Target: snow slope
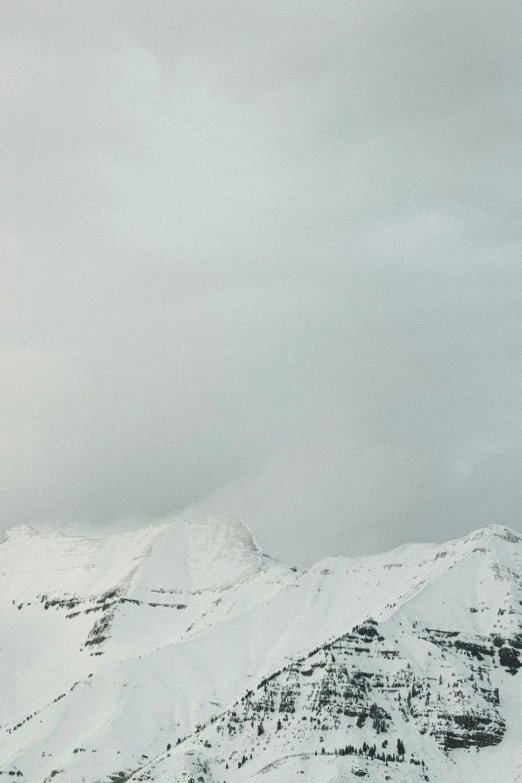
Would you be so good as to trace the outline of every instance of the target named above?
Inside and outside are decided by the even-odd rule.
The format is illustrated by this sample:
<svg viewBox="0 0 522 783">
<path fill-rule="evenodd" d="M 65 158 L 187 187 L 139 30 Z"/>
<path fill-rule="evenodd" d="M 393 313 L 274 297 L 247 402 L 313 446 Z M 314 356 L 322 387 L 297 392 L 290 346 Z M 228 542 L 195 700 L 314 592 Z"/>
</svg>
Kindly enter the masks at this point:
<svg viewBox="0 0 522 783">
<path fill-rule="evenodd" d="M 183 520 L 102 538 L 73 537 L 23 526 L 11 529 L 0 547 L 0 658 L 4 675 L 0 682 L 0 775 L 36 783 L 134 781 L 211 783 L 250 780 L 262 783 L 281 783 L 300 775 L 306 781 L 433 781 L 451 783 L 522 782 L 522 540 L 507 528 L 491 526 L 444 545 L 408 545 L 382 555 L 355 559 L 327 558 L 303 573 L 263 555 L 248 529 L 236 518 L 212 520 Z"/>
</svg>

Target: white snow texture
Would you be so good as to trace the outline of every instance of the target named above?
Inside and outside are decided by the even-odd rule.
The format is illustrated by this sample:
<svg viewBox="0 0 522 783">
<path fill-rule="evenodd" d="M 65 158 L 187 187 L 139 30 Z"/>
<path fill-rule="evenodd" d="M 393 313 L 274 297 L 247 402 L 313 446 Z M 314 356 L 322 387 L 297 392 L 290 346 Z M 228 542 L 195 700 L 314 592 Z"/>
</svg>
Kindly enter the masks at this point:
<svg viewBox="0 0 522 783">
<path fill-rule="evenodd" d="M 182 520 L 107 537 L 77 537 L 20 526 L 9 530 L 0 550 L 0 779 L 42 783 L 103 783 L 129 781 L 204 783 L 284 783 L 293 779 L 324 783 L 361 780 L 373 782 L 518 783 L 522 778 L 522 540 L 507 528 L 491 526 L 444 545 L 410 544 L 383 555 L 354 559 L 333 556 L 302 572 L 263 555 L 245 524 L 234 518 Z"/>
</svg>

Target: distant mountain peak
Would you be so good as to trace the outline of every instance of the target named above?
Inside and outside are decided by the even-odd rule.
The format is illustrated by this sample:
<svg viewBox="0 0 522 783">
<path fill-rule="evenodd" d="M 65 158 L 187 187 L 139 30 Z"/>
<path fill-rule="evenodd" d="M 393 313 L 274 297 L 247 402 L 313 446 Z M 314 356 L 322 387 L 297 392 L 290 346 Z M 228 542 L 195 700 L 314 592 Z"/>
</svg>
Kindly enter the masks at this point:
<svg viewBox="0 0 522 783">
<path fill-rule="evenodd" d="M 491 524 L 469 535 L 475 536 L 478 538 L 487 538 L 496 537 L 504 540 L 510 543 L 522 543 L 522 537 L 509 528 L 509 527 L 496 524 Z"/>
</svg>

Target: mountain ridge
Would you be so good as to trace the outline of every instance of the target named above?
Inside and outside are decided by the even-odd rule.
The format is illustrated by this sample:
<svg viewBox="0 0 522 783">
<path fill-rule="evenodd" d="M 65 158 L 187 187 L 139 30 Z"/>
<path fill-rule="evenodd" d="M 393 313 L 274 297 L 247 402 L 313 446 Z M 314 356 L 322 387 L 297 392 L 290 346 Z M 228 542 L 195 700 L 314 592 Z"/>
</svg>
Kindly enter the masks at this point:
<svg viewBox="0 0 522 783">
<path fill-rule="evenodd" d="M 522 773 L 521 664 L 522 638 L 522 538 L 507 527 L 491 525 L 444 544 L 407 544 L 382 554 L 360 558 L 330 557 L 302 571 L 265 557 L 248 528 L 232 516 L 214 520 L 180 520 L 108 536 L 74 536 L 22 526 L 10 530 L 0 548 L 0 659 L 9 675 L 0 685 L 0 773 L 37 783 L 52 779 L 83 783 L 123 780 L 230 782 L 253 779 L 276 783 L 302 773 L 314 783 L 367 777 L 368 783 L 387 779 L 401 783 L 425 779 L 461 783 L 473 774 L 475 783 L 485 783 L 501 762 L 504 783 L 514 783 Z M 399 740 L 407 747 L 403 759 L 397 752 Z"/>
</svg>

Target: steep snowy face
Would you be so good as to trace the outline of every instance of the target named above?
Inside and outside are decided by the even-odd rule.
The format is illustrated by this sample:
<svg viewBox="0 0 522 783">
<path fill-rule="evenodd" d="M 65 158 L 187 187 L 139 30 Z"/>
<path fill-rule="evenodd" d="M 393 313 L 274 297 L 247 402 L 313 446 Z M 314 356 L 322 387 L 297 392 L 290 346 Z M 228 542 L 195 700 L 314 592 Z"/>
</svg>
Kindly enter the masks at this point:
<svg viewBox="0 0 522 783">
<path fill-rule="evenodd" d="M 136 582 L 143 589 L 160 586 L 166 589 L 184 591 L 208 591 L 225 589 L 253 577 L 263 566 L 263 557 L 249 530 L 239 519 L 232 517 L 222 517 L 217 519 L 177 520 L 171 524 L 162 527 L 158 536 L 154 542 L 144 567 L 140 572 Z"/>
<path fill-rule="evenodd" d="M 248 529 L 236 518 L 181 520 L 105 538 L 78 538 L 21 527 L 11 530 L 0 548 L 0 655 L 6 677 L 0 679 L 0 773 L 32 782 L 103 783 L 117 780 L 214 783 L 253 779 L 281 783 L 299 775 L 315 783 L 363 778 L 369 781 L 430 781 L 487 783 L 497 779 L 514 783 L 522 771 L 522 540 L 507 528 L 491 526 L 444 545 L 407 545 L 383 555 L 354 559 L 330 557 L 302 573 L 263 556 Z"/>
</svg>

